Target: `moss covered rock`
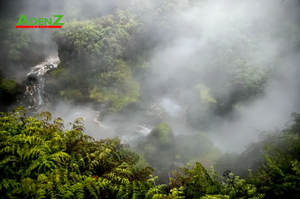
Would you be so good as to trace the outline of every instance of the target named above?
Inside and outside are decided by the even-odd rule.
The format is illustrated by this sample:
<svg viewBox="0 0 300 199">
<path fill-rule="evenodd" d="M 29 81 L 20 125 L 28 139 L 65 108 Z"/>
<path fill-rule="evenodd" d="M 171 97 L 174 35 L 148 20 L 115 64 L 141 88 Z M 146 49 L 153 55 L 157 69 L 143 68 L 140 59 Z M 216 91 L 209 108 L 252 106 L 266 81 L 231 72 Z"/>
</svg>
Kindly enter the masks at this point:
<svg viewBox="0 0 300 199">
<path fill-rule="evenodd" d="M 155 175 L 159 175 L 159 179 L 162 180 L 167 180 L 168 178 L 168 173 L 170 165 L 175 159 L 176 149 L 173 131 L 172 130 L 166 123 L 161 123 L 153 129 L 147 137 L 146 141 L 140 144 L 139 147 L 140 149 L 143 153 L 144 157 L 156 171 Z"/>
<path fill-rule="evenodd" d="M 148 142 L 158 146 L 169 146 L 173 144 L 174 142 L 174 137 L 173 130 L 165 123 L 161 123 L 152 130 L 148 136 L 147 139 Z"/>
</svg>

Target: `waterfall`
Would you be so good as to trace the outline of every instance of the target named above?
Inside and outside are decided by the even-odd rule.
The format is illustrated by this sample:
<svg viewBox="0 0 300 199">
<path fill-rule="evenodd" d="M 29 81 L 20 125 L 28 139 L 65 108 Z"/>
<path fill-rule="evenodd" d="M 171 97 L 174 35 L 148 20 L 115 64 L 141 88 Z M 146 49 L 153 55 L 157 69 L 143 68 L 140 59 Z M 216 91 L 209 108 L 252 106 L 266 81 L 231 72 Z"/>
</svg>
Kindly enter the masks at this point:
<svg viewBox="0 0 300 199">
<path fill-rule="evenodd" d="M 38 102 L 37 101 L 39 107 L 41 105 L 44 103 L 42 98 L 41 95 L 40 90 L 41 89 L 37 88 Z"/>
<path fill-rule="evenodd" d="M 31 70 L 27 75 L 27 79 L 29 83 L 26 86 L 26 90 L 24 94 L 25 101 L 21 102 L 21 105 L 26 106 L 27 104 L 28 108 L 29 108 L 36 107 L 34 108 L 40 107 L 46 104 L 45 102 L 44 95 L 44 87 L 45 79 L 48 73 L 57 68 L 57 66 L 60 62 L 59 58 L 57 56 L 55 57 L 50 57 L 43 62 L 31 68 Z"/>
</svg>

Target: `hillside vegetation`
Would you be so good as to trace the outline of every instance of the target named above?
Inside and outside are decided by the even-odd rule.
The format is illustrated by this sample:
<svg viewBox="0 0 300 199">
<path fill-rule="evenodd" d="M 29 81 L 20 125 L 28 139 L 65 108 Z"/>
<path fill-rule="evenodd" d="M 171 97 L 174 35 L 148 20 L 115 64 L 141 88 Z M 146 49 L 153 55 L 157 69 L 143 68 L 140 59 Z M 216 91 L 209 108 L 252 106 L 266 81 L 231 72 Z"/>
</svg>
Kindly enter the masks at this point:
<svg viewBox="0 0 300 199">
<path fill-rule="evenodd" d="M 241 179 L 228 170 L 223 174 L 225 182 L 219 181 L 221 178 L 212 166 L 208 171 L 198 162 L 192 167 L 179 167 L 179 171 L 174 171 L 174 178 L 170 178 L 170 184 L 157 183 L 158 178 L 151 175 L 154 170 L 137 154 L 133 150 L 122 144 L 118 138 L 101 140 L 95 140 L 91 137 L 84 134 L 84 127 L 81 117 L 66 127 L 61 118 L 52 120 L 50 112 L 44 112 L 34 117 L 27 117 L 24 108 L 19 107 L 8 113 L 1 113 L 0 122 L 0 154 L 1 182 L 0 186 L 1 198 L 254 198 L 299 198 L 300 168 L 299 160 L 300 146 L 299 132 L 300 118 L 299 114 L 293 114 L 294 124 L 283 132 L 266 133 L 258 144 L 264 146 L 261 154 L 264 158 L 262 165 L 256 172 L 248 175 L 246 179 Z M 162 124 L 149 135 L 149 142 L 161 128 L 166 131 L 168 127 Z M 166 135 L 162 135 L 161 140 L 166 145 Z M 156 154 L 161 154 L 157 150 Z"/>
<path fill-rule="evenodd" d="M 51 1 L 29 0 L 25 3 L 17 0 L 0 1 L 0 55 L 0 198 L 52 198 L 137 198 L 236 199 L 263 199 L 300 198 L 300 137 L 299 93 L 300 13 L 300 1 L 243 0 L 213 0 L 71 0 Z M 15 29 L 20 14 L 25 14 L 27 18 L 34 17 L 50 18 L 55 14 L 63 14 L 63 27 L 59 29 Z M 40 78 L 34 73 L 31 78 L 26 77 L 32 67 L 52 56 L 58 56 L 60 62 Z M 221 143 L 233 148 L 241 143 L 249 143 L 245 150 L 234 153 L 223 152 L 213 136 L 220 136 Z M 259 132 L 259 138 L 253 142 L 244 127 L 256 126 L 281 129 Z M 116 135 L 138 137 L 132 147 Z M 83 114 L 89 124 L 84 127 L 84 118 L 79 118 L 71 123 L 65 122 L 76 114 Z M 161 107 L 161 102 L 168 104 L 171 110 L 181 109 L 176 117 L 170 111 Z M 34 94 L 24 95 L 29 86 Z M 291 118 L 281 119 L 291 113 Z M 139 133 L 146 129 L 149 133 Z M 136 126 L 141 129 L 137 134 Z"/>
</svg>

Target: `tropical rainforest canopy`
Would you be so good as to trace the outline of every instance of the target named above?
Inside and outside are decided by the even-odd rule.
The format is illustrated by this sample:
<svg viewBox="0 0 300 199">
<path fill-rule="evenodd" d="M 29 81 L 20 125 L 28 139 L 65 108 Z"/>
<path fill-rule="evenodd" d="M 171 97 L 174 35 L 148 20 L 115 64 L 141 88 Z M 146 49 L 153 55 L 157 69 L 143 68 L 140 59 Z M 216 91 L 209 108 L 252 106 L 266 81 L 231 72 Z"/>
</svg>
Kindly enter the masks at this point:
<svg viewBox="0 0 300 199">
<path fill-rule="evenodd" d="M 249 0 L 241 1 L 235 0 L 217 1 L 203 0 L 78 0 L 46 1 L 31 0 L 25 1 L 9 0 L 0 3 L 0 177 L 0 198 L 150 198 L 253 199 L 300 198 L 300 92 L 299 68 L 300 54 L 300 1 Z M 21 14 L 29 18 L 50 18 L 57 14 L 62 14 L 63 27 L 58 29 L 15 28 Z"/>
</svg>

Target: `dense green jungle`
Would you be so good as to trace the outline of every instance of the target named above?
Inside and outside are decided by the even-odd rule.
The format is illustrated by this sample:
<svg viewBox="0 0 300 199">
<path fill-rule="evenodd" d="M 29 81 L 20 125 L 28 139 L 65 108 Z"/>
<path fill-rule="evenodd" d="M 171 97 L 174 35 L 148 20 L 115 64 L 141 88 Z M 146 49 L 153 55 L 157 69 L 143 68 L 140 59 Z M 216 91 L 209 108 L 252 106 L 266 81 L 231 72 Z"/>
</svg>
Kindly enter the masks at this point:
<svg viewBox="0 0 300 199">
<path fill-rule="evenodd" d="M 0 198 L 52 198 L 125 198 L 142 198 L 231 199 L 300 199 L 300 0 L 102 0 L 0 0 Z M 65 24 L 60 28 L 15 28 L 22 14 L 28 19 L 38 18 L 57 19 L 52 15 L 64 15 L 60 22 Z"/>
</svg>

